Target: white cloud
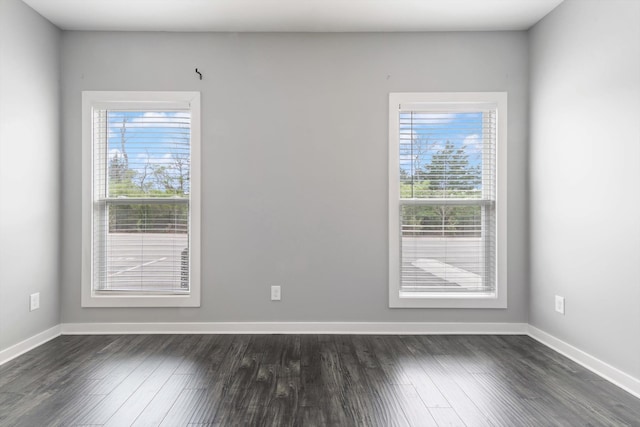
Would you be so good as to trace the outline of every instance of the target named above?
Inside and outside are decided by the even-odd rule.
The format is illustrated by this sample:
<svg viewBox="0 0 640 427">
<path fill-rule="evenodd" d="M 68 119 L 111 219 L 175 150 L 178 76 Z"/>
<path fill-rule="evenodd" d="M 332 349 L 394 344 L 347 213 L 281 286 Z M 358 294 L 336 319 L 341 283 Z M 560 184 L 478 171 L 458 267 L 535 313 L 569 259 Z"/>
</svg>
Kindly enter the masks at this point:
<svg viewBox="0 0 640 427">
<path fill-rule="evenodd" d="M 190 126 L 190 113 L 186 112 L 174 112 L 170 113 L 159 111 L 148 111 L 141 116 L 126 120 L 125 128 L 147 128 L 151 127 L 172 128 L 183 128 L 188 129 Z M 112 127 L 121 128 L 124 116 L 119 120 L 111 120 L 110 122 Z"/>
<path fill-rule="evenodd" d="M 458 114 L 452 113 L 428 113 L 428 119 L 431 121 L 435 121 L 438 123 L 449 123 L 456 119 L 457 115 Z"/>
<path fill-rule="evenodd" d="M 472 134 L 464 138 L 463 144 L 467 147 L 467 152 L 472 153 L 480 153 L 482 150 L 482 140 L 481 136 L 476 134 Z"/>
<path fill-rule="evenodd" d="M 458 113 L 445 113 L 425 112 L 421 112 L 413 112 L 413 114 L 407 112 L 400 114 L 400 119 L 401 125 L 404 125 L 413 123 L 413 125 L 442 124 L 449 123 L 453 121 L 458 117 Z"/>
<path fill-rule="evenodd" d="M 155 112 L 145 112 L 143 116 L 135 118 L 130 123 L 135 127 L 152 127 L 160 125 L 163 127 L 168 127 L 189 128 L 189 113 L 177 113 Z"/>
<path fill-rule="evenodd" d="M 411 141 L 416 140 L 420 138 L 420 136 L 416 130 L 412 129 L 409 127 L 401 127 L 400 130 L 400 143 L 408 143 Z"/>
<path fill-rule="evenodd" d="M 446 144 L 444 141 L 435 141 L 429 144 L 429 151 L 434 152 L 441 150 L 445 148 Z"/>
</svg>

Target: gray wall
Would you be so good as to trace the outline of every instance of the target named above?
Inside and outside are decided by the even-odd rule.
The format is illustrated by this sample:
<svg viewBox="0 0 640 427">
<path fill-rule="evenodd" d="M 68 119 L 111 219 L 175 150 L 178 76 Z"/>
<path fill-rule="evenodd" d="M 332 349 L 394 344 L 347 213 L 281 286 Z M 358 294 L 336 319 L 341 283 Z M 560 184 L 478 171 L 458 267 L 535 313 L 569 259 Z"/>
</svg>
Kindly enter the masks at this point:
<svg viewBox="0 0 640 427">
<path fill-rule="evenodd" d="M 640 374 L 640 54 L 640 1 L 581 1 L 567 0 L 531 30 L 531 147 L 530 151 L 531 271 L 530 322 L 535 326 L 638 378 Z M 555 294 L 566 297 L 566 316 L 554 312 Z"/>
<path fill-rule="evenodd" d="M 59 77 L 60 31 L 19 0 L 0 0 L 0 320 L 0 351 L 59 323 L 59 222 L 60 200 L 60 114 Z M 29 293 L 41 293 L 41 309 L 29 313 Z"/>
<path fill-rule="evenodd" d="M 435 321 L 458 322 L 526 322 L 528 318 L 526 176 L 528 97 L 528 45 L 526 32 L 394 34 L 217 34 L 64 32 L 63 37 L 63 135 L 62 322 L 205 321 Z M 197 90 L 202 92 L 203 136 L 203 274 L 202 307 L 197 309 L 81 309 L 80 304 L 81 242 L 81 90 Z M 509 308 L 505 310 L 388 309 L 387 279 L 387 183 L 388 93 L 396 91 L 509 91 L 508 194 Z M 282 284 L 282 302 L 269 301 L 269 285 Z M 201 82 L 193 71 L 196 66 L 205 74 Z"/>
</svg>

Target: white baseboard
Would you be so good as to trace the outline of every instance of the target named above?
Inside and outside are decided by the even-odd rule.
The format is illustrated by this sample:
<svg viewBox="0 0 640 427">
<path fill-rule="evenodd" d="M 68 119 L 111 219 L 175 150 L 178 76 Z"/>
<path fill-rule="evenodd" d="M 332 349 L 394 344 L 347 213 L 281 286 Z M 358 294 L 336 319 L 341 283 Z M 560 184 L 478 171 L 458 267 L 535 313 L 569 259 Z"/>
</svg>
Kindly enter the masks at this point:
<svg viewBox="0 0 640 427">
<path fill-rule="evenodd" d="M 35 348 L 47 342 L 48 341 L 61 335 L 61 325 L 57 325 L 53 327 L 35 335 L 1 351 L 0 352 L 0 365 L 1 365 Z"/>
<path fill-rule="evenodd" d="M 81 334 L 188 334 L 192 333 L 211 334 L 370 334 L 386 334 L 390 335 L 413 334 L 502 334 L 526 334 L 528 325 L 524 323 L 439 323 L 417 322 L 215 322 L 193 323 L 182 322 L 168 323 L 152 323 L 62 323 L 62 333 L 66 335 Z"/>
<path fill-rule="evenodd" d="M 529 324 L 528 331 L 528 335 L 534 339 L 572 360 L 605 379 L 639 398 L 640 398 L 640 380 L 573 346 Z"/>
</svg>

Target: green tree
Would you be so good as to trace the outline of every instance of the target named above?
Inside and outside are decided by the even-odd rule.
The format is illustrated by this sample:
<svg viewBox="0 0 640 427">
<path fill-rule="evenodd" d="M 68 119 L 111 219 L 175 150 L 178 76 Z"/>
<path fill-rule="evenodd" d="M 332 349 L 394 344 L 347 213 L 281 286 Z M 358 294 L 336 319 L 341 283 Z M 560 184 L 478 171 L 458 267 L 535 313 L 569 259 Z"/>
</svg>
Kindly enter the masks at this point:
<svg viewBox="0 0 640 427">
<path fill-rule="evenodd" d="M 482 173 L 481 165 L 473 166 L 469 163 L 468 150 L 466 146 L 457 147 L 448 140 L 443 147 L 433 154 L 428 162 L 417 169 L 413 175 L 401 181 L 401 198 L 431 198 L 442 199 L 479 197 L 481 193 Z M 436 235 L 445 236 L 472 236 L 478 233 L 481 215 L 479 206 L 465 206 L 445 204 L 433 206 L 404 206 L 402 214 L 404 227 L 403 234 L 407 235 L 422 236 Z"/>
<path fill-rule="evenodd" d="M 128 137 L 127 119 L 123 117 L 121 125 L 117 127 L 119 149 L 108 159 L 108 196 L 115 198 L 173 197 L 187 194 L 189 190 L 190 163 L 188 155 L 172 153 L 170 163 L 159 163 L 147 153 L 143 167 L 134 169 L 130 165 L 126 144 Z M 109 232 L 136 232 L 159 233 L 163 232 L 182 233 L 187 231 L 188 205 L 181 203 L 133 203 L 129 204 L 110 204 L 109 209 Z"/>
<path fill-rule="evenodd" d="M 109 197 L 113 197 L 126 196 L 130 197 L 142 194 L 139 188 L 135 183 L 134 179 L 136 172 L 130 169 L 125 165 L 124 158 L 121 154 L 118 153 L 110 158 L 108 167 L 109 185 L 108 187 Z"/>
<path fill-rule="evenodd" d="M 474 195 L 478 190 L 478 188 L 481 183 L 481 169 L 478 167 L 473 167 L 469 163 L 467 146 L 456 147 L 452 142 L 447 141 L 444 147 L 437 151 L 432 157 L 429 163 L 424 166 L 423 171 L 424 174 L 431 184 L 431 188 L 442 198 L 466 196 L 467 197 Z"/>
</svg>

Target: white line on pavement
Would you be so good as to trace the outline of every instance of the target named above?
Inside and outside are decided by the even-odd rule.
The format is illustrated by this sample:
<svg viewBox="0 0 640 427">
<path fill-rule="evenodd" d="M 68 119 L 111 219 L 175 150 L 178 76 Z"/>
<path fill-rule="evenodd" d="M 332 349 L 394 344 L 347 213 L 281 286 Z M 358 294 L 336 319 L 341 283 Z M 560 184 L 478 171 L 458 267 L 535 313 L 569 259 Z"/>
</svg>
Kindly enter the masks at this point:
<svg viewBox="0 0 640 427">
<path fill-rule="evenodd" d="M 167 257 L 163 257 L 158 259 L 147 262 L 124 270 L 119 271 L 110 275 L 111 276 L 115 276 L 130 271 L 149 265 L 162 261 L 167 259 Z"/>
</svg>

